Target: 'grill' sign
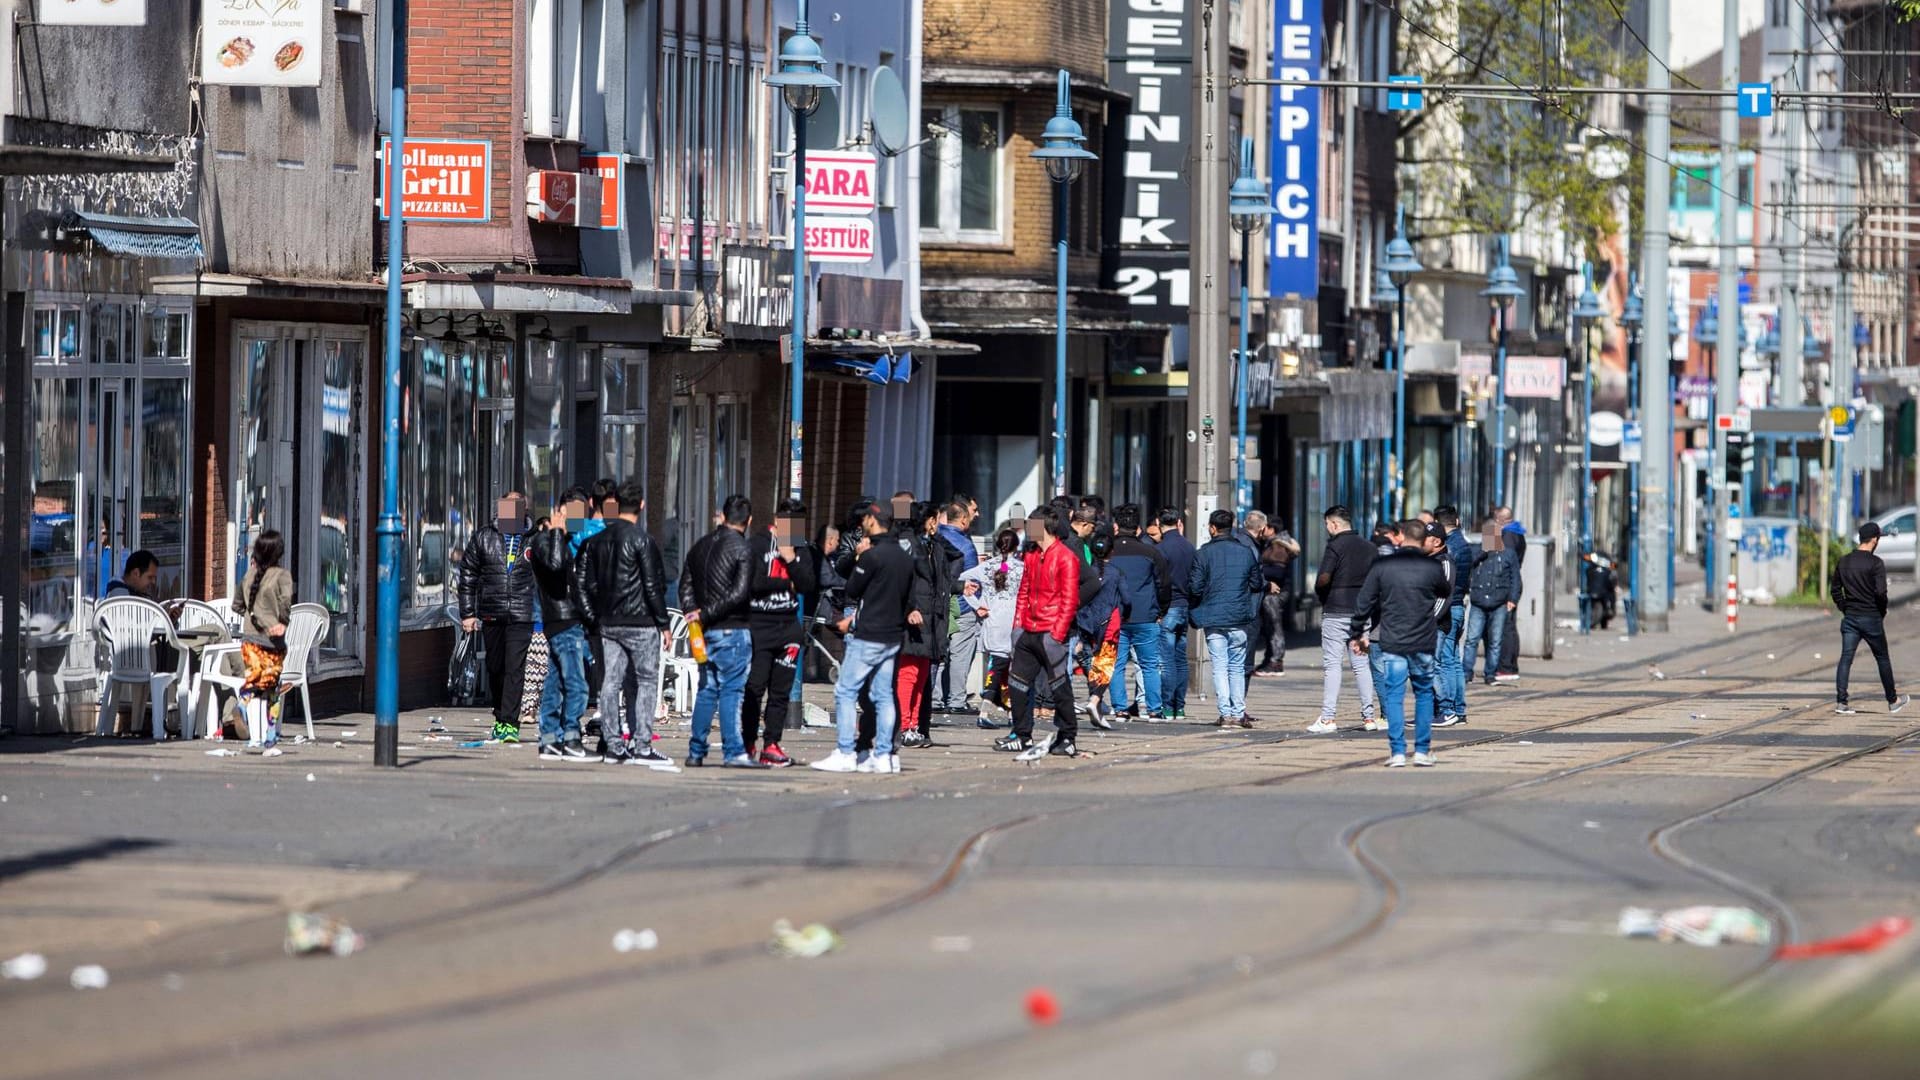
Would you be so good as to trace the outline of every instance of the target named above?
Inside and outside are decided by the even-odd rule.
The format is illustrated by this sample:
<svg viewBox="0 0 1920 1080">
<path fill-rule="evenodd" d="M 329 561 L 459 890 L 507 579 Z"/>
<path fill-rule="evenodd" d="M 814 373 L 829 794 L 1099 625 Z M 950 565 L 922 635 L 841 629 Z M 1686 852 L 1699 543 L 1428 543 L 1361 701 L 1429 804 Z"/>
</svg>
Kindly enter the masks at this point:
<svg viewBox="0 0 1920 1080">
<path fill-rule="evenodd" d="M 402 198 L 406 220 L 466 223 L 484 223 L 490 221 L 490 142 L 420 139 L 406 139 Z M 382 219 L 386 218 L 384 196 L 388 186 L 386 167 L 391 163 L 390 139 L 382 139 L 379 194 Z"/>
</svg>

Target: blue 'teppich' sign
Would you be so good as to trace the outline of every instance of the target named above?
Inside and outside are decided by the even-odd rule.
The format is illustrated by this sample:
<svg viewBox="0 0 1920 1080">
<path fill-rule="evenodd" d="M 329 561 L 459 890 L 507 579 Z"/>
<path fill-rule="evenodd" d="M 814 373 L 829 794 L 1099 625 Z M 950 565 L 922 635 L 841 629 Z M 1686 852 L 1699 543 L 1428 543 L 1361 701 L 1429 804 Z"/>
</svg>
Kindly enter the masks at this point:
<svg viewBox="0 0 1920 1080">
<path fill-rule="evenodd" d="M 1318 266 L 1317 238 L 1320 122 L 1321 108 L 1319 88 L 1286 86 L 1287 81 L 1304 82 L 1322 77 L 1322 0 L 1275 0 L 1272 73 L 1283 84 L 1270 87 L 1270 167 L 1273 177 L 1274 218 L 1268 231 L 1268 292 L 1270 296 L 1294 295 L 1307 300 L 1317 296 Z"/>
</svg>

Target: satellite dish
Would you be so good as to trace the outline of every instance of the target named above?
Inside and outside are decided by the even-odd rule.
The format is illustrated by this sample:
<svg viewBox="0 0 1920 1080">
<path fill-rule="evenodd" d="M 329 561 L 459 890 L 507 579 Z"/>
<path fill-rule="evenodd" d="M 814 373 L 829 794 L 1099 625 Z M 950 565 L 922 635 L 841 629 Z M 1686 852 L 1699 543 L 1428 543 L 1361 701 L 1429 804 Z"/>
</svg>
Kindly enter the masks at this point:
<svg viewBox="0 0 1920 1080">
<path fill-rule="evenodd" d="M 869 98 L 870 120 L 876 145 L 888 156 L 898 155 L 908 149 L 911 141 L 907 98 L 899 78 L 890 67 L 882 66 L 876 70 L 872 78 Z"/>
</svg>

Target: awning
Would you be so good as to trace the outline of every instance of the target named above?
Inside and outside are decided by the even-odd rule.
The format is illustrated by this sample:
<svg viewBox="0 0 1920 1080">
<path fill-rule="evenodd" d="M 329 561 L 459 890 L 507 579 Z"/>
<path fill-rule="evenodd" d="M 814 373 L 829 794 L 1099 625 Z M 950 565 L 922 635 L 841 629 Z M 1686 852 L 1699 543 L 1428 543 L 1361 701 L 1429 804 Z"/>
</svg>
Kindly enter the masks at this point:
<svg viewBox="0 0 1920 1080">
<path fill-rule="evenodd" d="M 190 219 L 174 217 L 139 218 L 76 212 L 67 230 L 68 235 L 86 239 L 114 254 L 128 257 L 170 260 L 197 260 L 205 257 L 199 226 Z"/>
<path fill-rule="evenodd" d="M 977 345 L 958 341 L 939 339 L 893 339 L 885 341 L 871 338 L 853 339 L 829 339 L 809 338 L 807 348 L 810 357 L 849 358 L 871 358 L 886 355 L 914 354 L 924 357 L 952 357 L 978 355 L 982 349 Z"/>
</svg>

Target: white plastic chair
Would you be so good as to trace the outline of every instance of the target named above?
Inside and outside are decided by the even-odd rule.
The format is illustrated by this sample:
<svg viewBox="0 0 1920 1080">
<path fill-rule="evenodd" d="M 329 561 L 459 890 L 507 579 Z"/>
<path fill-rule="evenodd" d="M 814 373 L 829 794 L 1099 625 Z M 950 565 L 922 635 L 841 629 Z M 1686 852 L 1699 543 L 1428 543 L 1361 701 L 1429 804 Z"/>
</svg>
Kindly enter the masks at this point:
<svg viewBox="0 0 1920 1080">
<path fill-rule="evenodd" d="M 689 622 L 683 612 L 669 609 L 670 623 L 664 639 L 664 653 L 660 667 L 662 691 L 670 668 L 673 682 L 674 713 L 684 715 L 691 714 L 698 686 L 699 664 L 692 656 L 688 633 Z"/>
<path fill-rule="evenodd" d="M 285 638 L 287 646 L 279 688 L 284 706 L 286 692 L 297 687 L 301 695 L 308 741 L 314 740 L 309 684 L 309 671 L 314 650 L 331 625 L 331 612 L 323 605 L 316 603 L 301 603 L 293 606 L 289 616 Z"/>
<path fill-rule="evenodd" d="M 154 645 L 162 641 L 179 650 L 172 621 L 158 603 L 141 597 L 121 596 L 101 601 L 95 608 L 95 624 L 99 642 L 107 652 L 108 666 L 101 691 L 96 734 L 110 733 L 118 687 L 132 687 L 134 715 L 138 716 L 143 697 L 150 707 L 153 740 L 165 741 L 166 691 L 177 679 L 179 673 L 154 671 Z"/>
<path fill-rule="evenodd" d="M 204 645 L 199 652 L 197 670 L 193 671 L 191 681 L 183 680 L 179 693 L 183 737 L 192 737 L 187 726 L 191 722 L 205 738 L 214 738 L 219 732 L 219 692 L 223 688 L 236 695 L 244 681 L 244 674 L 235 674 L 229 661 L 238 659 L 241 650 L 238 642 L 230 639 L 234 629 L 223 602 L 207 602 L 189 599 L 181 602 L 175 625 L 182 630 L 208 626 L 218 627 L 223 633 L 222 639 Z"/>
</svg>

